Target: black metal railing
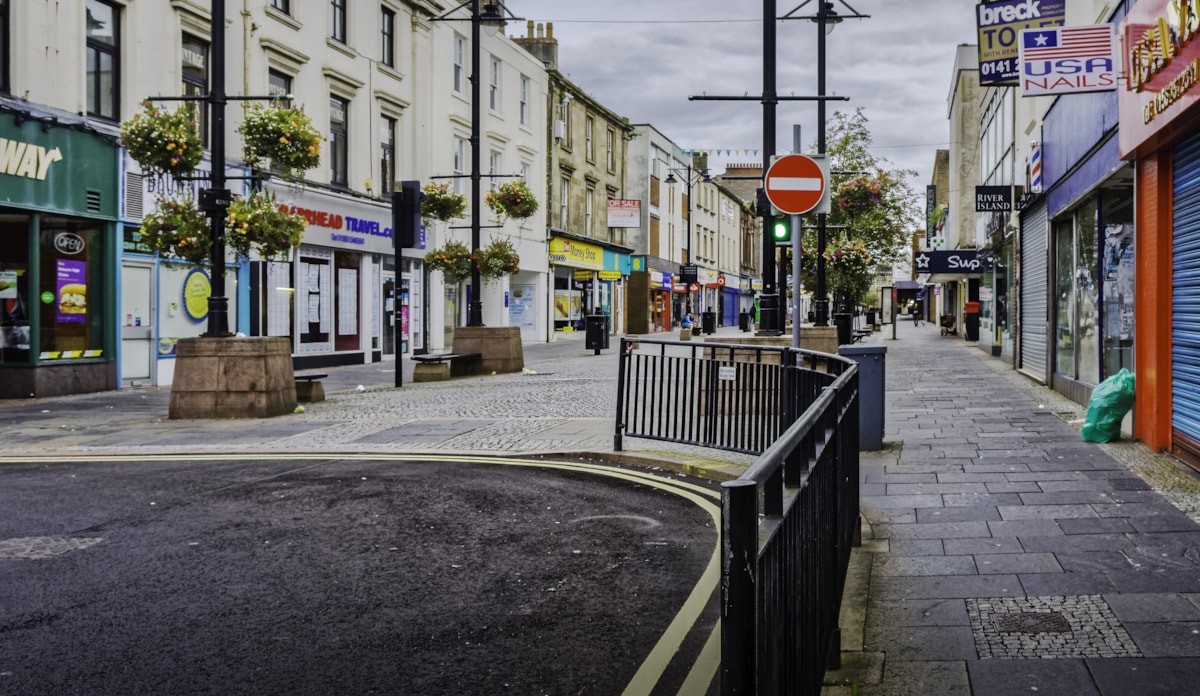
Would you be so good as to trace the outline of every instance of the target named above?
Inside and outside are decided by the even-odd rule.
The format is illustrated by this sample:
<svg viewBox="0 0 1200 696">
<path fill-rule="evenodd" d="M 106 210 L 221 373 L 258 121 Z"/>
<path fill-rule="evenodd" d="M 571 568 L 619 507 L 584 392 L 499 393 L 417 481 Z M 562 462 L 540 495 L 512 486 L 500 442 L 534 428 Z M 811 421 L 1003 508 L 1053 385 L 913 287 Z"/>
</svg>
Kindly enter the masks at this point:
<svg viewBox="0 0 1200 696">
<path fill-rule="evenodd" d="M 748 694 L 774 694 L 819 695 L 831 651 L 839 651 L 837 626 L 842 594 L 851 551 L 859 531 L 858 370 L 848 368 L 803 411 L 795 422 L 739 479 L 723 484 L 723 554 L 721 693 L 725 696 Z"/>
<path fill-rule="evenodd" d="M 614 449 L 621 452 L 625 436 L 701 446 L 758 455 L 767 450 L 799 412 L 853 363 L 822 353 L 769 345 L 680 342 L 672 340 L 622 338 L 621 342 Z"/>
</svg>

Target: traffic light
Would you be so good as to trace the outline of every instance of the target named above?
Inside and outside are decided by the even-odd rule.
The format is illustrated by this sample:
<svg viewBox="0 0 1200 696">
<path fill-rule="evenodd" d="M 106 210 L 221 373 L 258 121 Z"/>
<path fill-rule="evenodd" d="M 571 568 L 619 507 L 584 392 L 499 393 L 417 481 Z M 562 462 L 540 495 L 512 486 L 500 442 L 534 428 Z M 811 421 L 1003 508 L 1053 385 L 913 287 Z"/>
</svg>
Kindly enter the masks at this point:
<svg viewBox="0 0 1200 696">
<path fill-rule="evenodd" d="M 772 219 L 771 230 L 772 237 L 776 246 L 790 246 L 792 243 L 792 232 L 789 218 L 785 217 L 775 217 Z"/>
<path fill-rule="evenodd" d="M 421 211 L 421 204 L 425 199 L 425 195 L 421 190 L 420 181 L 401 181 L 401 187 L 393 193 L 392 216 L 393 241 L 395 248 L 414 248 L 418 246 L 418 237 L 422 222 Z"/>
</svg>

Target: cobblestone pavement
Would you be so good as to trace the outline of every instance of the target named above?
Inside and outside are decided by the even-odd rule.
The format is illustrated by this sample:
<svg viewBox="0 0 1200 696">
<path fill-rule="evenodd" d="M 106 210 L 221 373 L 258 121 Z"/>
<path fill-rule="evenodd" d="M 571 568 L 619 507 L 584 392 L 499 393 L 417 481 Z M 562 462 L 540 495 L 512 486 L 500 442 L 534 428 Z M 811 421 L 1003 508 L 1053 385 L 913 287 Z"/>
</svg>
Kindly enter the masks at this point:
<svg viewBox="0 0 1200 696">
<path fill-rule="evenodd" d="M 1200 671 L 1200 491 L 1195 473 L 1173 459 L 1127 440 L 1100 445 L 1083 442 L 1079 433 L 1086 411 L 961 339 L 940 337 L 935 327 L 900 324 L 895 341 L 887 328 L 885 448 L 862 456 L 863 548 L 855 552 L 843 612 L 843 669 L 827 672 L 827 696 L 855 693 L 865 696 L 924 694 L 1174 694 L 1194 692 Z"/>
</svg>

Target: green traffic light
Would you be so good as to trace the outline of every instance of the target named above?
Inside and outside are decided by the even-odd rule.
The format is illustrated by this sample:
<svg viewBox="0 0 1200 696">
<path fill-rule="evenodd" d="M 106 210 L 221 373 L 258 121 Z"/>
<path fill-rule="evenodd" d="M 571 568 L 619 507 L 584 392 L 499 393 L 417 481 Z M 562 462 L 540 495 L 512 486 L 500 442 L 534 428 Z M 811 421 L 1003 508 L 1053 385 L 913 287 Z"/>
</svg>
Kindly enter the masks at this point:
<svg viewBox="0 0 1200 696">
<path fill-rule="evenodd" d="M 773 232 L 775 240 L 787 240 L 790 236 L 790 230 L 786 220 L 778 219 L 774 221 Z"/>
</svg>

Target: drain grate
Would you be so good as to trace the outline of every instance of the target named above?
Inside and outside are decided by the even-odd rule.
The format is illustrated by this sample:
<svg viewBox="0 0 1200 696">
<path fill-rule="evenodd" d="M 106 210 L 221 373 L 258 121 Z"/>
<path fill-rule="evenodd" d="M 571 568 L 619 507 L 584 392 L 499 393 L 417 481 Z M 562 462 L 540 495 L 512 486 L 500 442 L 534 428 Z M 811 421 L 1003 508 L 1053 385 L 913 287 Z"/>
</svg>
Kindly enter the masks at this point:
<svg viewBox="0 0 1200 696">
<path fill-rule="evenodd" d="M 993 616 L 993 623 L 999 632 L 1014 633 L 1040 633 L 1071 632 L 1072 628 L 1068 620 L 1059 612 L 1042 613 L 1030 612 L 1021 612 L 1021 613 Z"/>
<path fill-rule="evenodd" d="M 1101 595 L 1069 596 L 966 598 L 966 608 L 979 659 L 1037 659 L 1142 657 L 1141 651 Z"/>
</svg>

